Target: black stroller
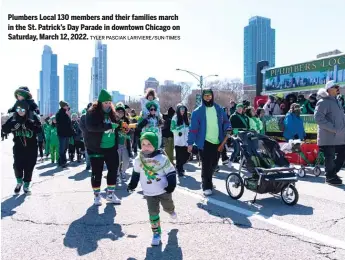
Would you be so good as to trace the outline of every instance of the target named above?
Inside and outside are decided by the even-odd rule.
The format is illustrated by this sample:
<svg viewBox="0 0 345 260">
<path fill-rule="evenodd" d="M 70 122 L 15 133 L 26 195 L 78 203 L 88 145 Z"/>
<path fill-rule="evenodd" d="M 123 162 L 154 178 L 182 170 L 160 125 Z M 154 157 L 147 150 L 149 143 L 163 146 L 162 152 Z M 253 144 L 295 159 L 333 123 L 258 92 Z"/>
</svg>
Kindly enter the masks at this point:
<svg viewBox="0 0 345 260">
<path fill-rule="evenodd" d="M 282 199 L 284 203 L 291 206 L 296 204 L 299 198 L 299 195 L 295 185 L 297 181 L 297 177 L 295 173 L 295 168 L 290 167 L 289 162 L 285 159 L 284 154 L 280 149 L 279 144 L 274 140 L 264 135 L 262 135 L 252 131 L 240 131 L 236 139 L 240 144 L 240 164 L 238 173 L 230 173 L 226 180 L 226 188 L 229 195 L 232 199 L 240 199 L 244 192 L 244 187 L 256 193 L 254 199 L 253 203 L 255 203 L 257 195 L 267 193 L 276 194 L 280 193 Z M 243 169 L 244 167 L 251 175 L 250 177 L 242 175 Z"/>
</svg>

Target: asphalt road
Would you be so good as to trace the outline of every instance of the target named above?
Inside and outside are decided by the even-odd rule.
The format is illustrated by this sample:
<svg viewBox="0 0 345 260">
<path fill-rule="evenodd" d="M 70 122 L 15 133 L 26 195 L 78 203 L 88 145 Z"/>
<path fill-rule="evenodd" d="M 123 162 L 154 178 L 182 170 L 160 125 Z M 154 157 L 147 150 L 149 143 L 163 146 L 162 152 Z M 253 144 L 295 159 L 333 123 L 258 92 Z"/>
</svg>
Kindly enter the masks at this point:
<svg viewBox="0 0 345 260">
<path fill-rule="evenodd" d="M 314 259 L 345 259 L 345 199 L 344 186 L 334 187 L 324 184 L 324 177 L 315 177 L 310 175 L 297 183 L 300 198 L 298 204 L 292 207 L 284 205 L 281 199 L 268 195 L 259 195 L 255 204 L 250 203 L 255 194 L 246 190 L 240 201 L 234 201 L 227 194 L 224 182 L 230 170 L 223 166 L 220 172 L 215 175 L 214 182 L 216 190 L 214 195 L 205 200 L 200 189 L 200 168 L 196 162 L 186 166 L 187 176 L 179 181 L 179 185 L 173 195 L 179 219 L 173 221 L 165 212 L 161 213 L 162 231 L 162 245 L 154 248 L 150 246 L 152 235 L 148 219 L 147 206 L 139 187 L 135 193 L 127 194 L 125 183 L 117 187 L 116 193 L 122 200 L 122 205 L 116 206 L 104 203 L 101 207 L 94 207 L 89 172 L 84 171 L 85 165 L 72 164 L 68 170 L 61 171 L 47 161 L 37 164 L 33 177 L 32 195 L 13 196 L 15 181 L 12 166 L 12 140 L 5 140 L 1 145 L 1 178 L 2 182 L 1 225 L 1 253 L 4 260 L 21 259 L 25 260 L 56 259 L 114 259 L 118 260 L 151 259 L 193 259 L 197 260 L 210 259 Z M 345 172 L 341 172 L 341 176 L 345 179 Z M 102 189 L 106 184 L 104 178 Z"/>
</svg>

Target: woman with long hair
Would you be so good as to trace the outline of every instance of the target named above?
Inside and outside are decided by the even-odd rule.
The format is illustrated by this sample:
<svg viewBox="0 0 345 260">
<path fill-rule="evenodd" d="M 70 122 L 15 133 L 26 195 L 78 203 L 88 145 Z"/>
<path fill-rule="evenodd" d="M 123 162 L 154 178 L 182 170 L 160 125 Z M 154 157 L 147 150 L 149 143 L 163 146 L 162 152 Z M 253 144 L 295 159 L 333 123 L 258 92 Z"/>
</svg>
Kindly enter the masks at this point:
<svg viewBox="0 0 345 260">
<path fill-rule="evenodd" d="M 176 167 L 178 174 L 180 177 L 184 176 L 184 171 L 183 166 L 188 160 L 190 155 L 188 151 L 188 145 L 187 141 L 188 139 L 189 125 L 188 112 L 187 107 L 181 104 L 177 104 L 176 114 L 173 118 L 171 122 L 171 131 L 174 135 L 174 141 L 176 156 Z"/>
<path fill-rule="evenodd" d="M 30 185 L 34 168 L 37 160 L 37 133 L 41 133 L 42 129 L 40 120 L 36 114 L 32 114 L 32 118 L 29 118 L 29 105 L 24 101 L 17 101 L 15 105 L 15 111 L 13 116 L 8 119 L 2 127 L 2 131 L 6 133 L 13 133 L 14 138 L 13 139 L 14 145 L 13 149 L 14 159 L 14 169 L 17 182 L 14 192 L 17 195 L 20 191 L 22 186 L 25 194 L 31 194 Z"/>
<path fill-rule="evenodd" d="M 118 146 L 118 128 L 120 124 L 119 120 L 117 119 L 115 109 L 112 103 L 112 96 L 104 89 L 102 89 L 96 102 L 94 102 L 87 112 L 85 121 L 87 134 L 85 139 L 85 143 L 87 148 L 92 170 L 91 183 L 94 193 L 94 204 L 98 206 L 102 204 L 100 193 L 103 168 L 105 163 L 108 169 L 107 180 L 107 188 L 106 199 L 112 203 L 120 205 L 121 201 L 115 194 L 115 188 L 119 163 Z"/>
<path fill-rule="evenodd" d="M 246 115 L 249 119 L 249 129 L 252 130 L 256 131 L 258 133 L 262 133 L 263 128 L 263 124 L 261 120 L 257 117 L 256 116 L 256 115 L 254 107 L 250 107 L 252 106 L 248 107 L 247 108 L 245 112 Z"/>
</svg>

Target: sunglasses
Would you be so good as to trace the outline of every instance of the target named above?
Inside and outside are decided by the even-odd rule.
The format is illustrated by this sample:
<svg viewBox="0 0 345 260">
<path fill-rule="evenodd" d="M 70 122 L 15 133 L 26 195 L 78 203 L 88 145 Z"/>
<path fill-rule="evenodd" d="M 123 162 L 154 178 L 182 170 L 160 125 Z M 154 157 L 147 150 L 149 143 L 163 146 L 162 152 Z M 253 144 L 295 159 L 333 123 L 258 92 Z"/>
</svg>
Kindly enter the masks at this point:
<svg viewBox="0 0 345 260">
<path fill-rule="evenodd" d="M 20 112 L 24 113 L 26 110 L 23 108 L 18 108 L 17 107 L 16 112 Z"/>
<path fill-rule="evenodd" d="M 331 88 L 338 89 L 339 89 L 339 86 L 334 86 Z"/>
<path fill-rule="evenodd" d="M 155 108 L 151 108 L 150 111 L 156 111 L 156 109 Z"/>
</svg>

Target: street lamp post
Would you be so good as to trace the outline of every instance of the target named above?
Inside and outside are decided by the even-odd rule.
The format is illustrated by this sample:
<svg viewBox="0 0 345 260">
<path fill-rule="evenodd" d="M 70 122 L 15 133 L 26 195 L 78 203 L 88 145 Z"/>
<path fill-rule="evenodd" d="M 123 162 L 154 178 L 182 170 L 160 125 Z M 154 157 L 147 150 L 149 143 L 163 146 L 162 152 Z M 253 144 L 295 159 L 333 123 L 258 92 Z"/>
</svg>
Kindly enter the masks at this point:
<svg viewBox="0 0 345 260">
<path fill-rule="evenodd" d="M 186 70 L 177 68 L 176 70 L 178 71 L 182 71 L 186 72 L 191 75 L 198 80 L 200 87 L 201 91 L 203 90 L 203 86 L 204 80 L 205 79 L 212 76 L 218 77 L 218 75 L 217 74 L 211 75 L 207 75 L 209 76 L 204 77 L 201 75 L 199 75 L 193 72 Z"/>
</svg>

